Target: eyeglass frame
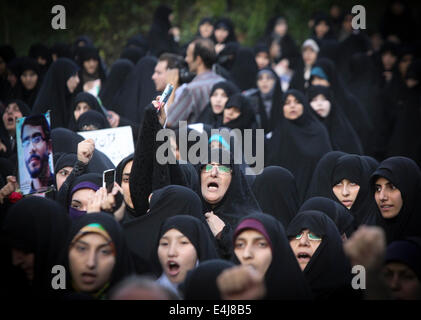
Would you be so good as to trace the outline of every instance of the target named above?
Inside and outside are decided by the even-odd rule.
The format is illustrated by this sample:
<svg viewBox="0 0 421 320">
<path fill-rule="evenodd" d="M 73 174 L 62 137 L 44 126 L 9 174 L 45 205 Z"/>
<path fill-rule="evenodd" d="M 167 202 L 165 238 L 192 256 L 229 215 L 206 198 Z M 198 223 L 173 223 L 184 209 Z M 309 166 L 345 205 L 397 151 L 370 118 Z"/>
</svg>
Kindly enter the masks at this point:
<svg viewBox="0 0 421 320">
<path fill-rule="evenodd" d="M 207 164 L 202 167 L 202 172 L 204 168 L 206 173 L 210 173 L 213 169 L 214 167 L 218 167 L 217 168 L 218 173 L 225 174 L 232 173 L 232 169 L 228 166 L 219 164 L 212 165 L 214 164 Z M 223 167 L 227 168 L 230 170 L 228 171 L 222 171 L 219 169 Z M 208 171 L 208 166 L 212 166 L 211 167 Z"/>
</svg>

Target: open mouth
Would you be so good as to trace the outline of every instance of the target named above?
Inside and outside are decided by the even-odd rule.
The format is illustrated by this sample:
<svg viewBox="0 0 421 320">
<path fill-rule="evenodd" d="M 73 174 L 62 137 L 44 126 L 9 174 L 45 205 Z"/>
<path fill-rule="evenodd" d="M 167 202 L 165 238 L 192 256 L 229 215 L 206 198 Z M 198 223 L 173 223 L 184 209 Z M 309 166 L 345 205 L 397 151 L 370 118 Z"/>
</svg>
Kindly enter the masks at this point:
<svg viewBox="0 0 421 320">
<path fill-rule="evenodd" d="M 7 124 L 11 125 L 14 124 L 15 120 L 15 118 L 13 117 L 8 117 L 7 120 Z"/>
<path fill-rule="evenodd" d="M 214 182 L 210 182 L 207 186 L 207 189 L 212 192 L 216 191 L 220 188 L 219 187 L 218 183 Z"/>
<path fill-rule="evenodd" d="M 174 261 L 168 261 L 167 265 L 168 267 L 168 272 L 170 276 L 175 276 L 179 273 L 180 269 L 180 268 L 179 264 Z"/>
<path fill-rule="evenodd" d="M 299 262 L 309 262 L 311 258 L 311 255 L 307 253 L 301 252 L 297 254 L 297 258 Z"/>
</svg>

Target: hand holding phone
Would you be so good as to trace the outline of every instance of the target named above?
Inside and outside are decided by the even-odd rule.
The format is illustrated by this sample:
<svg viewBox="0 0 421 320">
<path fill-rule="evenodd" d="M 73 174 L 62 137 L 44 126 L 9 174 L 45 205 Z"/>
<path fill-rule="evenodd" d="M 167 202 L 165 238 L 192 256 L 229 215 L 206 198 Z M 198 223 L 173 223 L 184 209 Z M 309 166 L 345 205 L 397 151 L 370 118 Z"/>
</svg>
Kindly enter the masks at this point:
<svg viewBox="0 0 421 320">
<path fill-rule="evenodd" d="M 114 186 L 115 176 L 115 169 L 111 169 L 103 172 L 103 187 L 105 187 L 107 191 L 107 193 L 111 193 L 112 190 Z"/>
</svg>

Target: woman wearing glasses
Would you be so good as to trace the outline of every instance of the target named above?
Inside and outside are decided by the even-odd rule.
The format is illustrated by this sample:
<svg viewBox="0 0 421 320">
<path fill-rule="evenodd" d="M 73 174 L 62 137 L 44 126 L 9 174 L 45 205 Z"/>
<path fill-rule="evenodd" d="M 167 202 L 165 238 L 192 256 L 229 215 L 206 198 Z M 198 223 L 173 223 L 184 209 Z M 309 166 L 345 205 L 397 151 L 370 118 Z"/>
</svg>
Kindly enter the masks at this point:
<svg viewBox="0 0 421 320">
<path fill-rule="evenodd" d="M 286 232 L 290 243 L 291 248 L 312 290 L 315 299 L 321 299 L 353 297 L 353 289 L 351 287 L 351 266 L 343 251 L 342 241 L 341 236 L 334 222 L 326 215 L 319 211 L 309 210 L 299 212 L 294 218 L 289 225 Z"/>
</svg>

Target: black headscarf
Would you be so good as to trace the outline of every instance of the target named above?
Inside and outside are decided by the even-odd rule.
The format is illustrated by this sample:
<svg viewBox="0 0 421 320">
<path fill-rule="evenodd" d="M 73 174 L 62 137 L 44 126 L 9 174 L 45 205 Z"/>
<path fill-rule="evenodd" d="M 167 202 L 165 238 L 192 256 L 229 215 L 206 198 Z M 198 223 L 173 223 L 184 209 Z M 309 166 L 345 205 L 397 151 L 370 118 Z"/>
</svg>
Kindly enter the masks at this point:
<svg viewBox="0 0 421 320">
<path fill-rule="evenodd" d="M 289 170 L 276 166 L 270 166 L 265 168 L 261 174 L 257 176 L 252 188 L 255 196 L 263 212 L 267 213 L 275 217 L 286 228 L 298 210 L 299 202 L 298 192 L 294 176 L 293 176 Z"/>
<path fill-rule="evenodd" d="M 110 288 L 114 285 L 128 276 L 134 274 L 134 266 L 133 259 L 125 241 L 121 227 L 111 214 L 101 212 L 99 213 L 94 213 L 88 214 L 73 222 L 69 236 L 67 240 L 65 262 L 65 266 L 69 276 L 71 277 L 69 265 L 69 259 L 68 259 L 71 243 L 82 228 L 91 224 L 100 224 L 110 237 L 113 243 L 115 250 L 115 264 L 112 273 L 108 282 L 109 284 L 108 288 Z M 104 293 L 106 294 L 107 288 Z"/>
<path fill-rule="evenodd" d="M 226 123 L 220 125 L 232 129 L 240 129 L 242 132 L 245 129 L 251 129 L 256 127 L 256 120 L 254 111 L 247 97 L 240 93 L 234 93 L 229 99 L 226 104 L 224 109 L 235 108 L 239 109 L 240 114 L 237 118 Z"/>
<path fill-rule="evenodd" d="M 72 96 L 67 87 L 67 81 L 71 76 L 75 75 L 79 68 L 73 61 L 67 58 L 59 58 L 51 65 L 46 75 L 36 100 L 32 109 L 32 114 L 44 113 L 51 108 L 51 128 L 63 127 L 67 127 L 71 116 L 71 104 Z"/>
<path fill-rule="evenodd" d="M 202 213 L 202 207 L 199 198 L 196 193 L 186 187 L 175 185 L 170 185 L 154 191 L 150 200 L 150 210 L 145 214 L 123 224 L 124 232 L 129 247 L 132 252 L 145 260 L 150 261 L 152 253 L 156 249 L 150 244 L 154 244 L 161 225 L 167 218 L 181 214 L 194 216 L 200 219 L 205 223 L 206 222 Z"/>
<path fill-rule="evenodd" d="M 80 81 L 77 88 L 76 87 L 76 92 L 80 92 L 83 91 L 83 87 L 86 82 L 95 80 L 100 78 L 102 86 L 105 82 L 106 76 L 99 53 L 98 49 L 92 45 L 87 45 L 89 46 L 85 46 L 77 48 L 77 60 L 76 60 L 79 64 L 80 69 L 78 73 L 79 73 L 79 77 Z M 89 74 L 83 65 L 84 62 L 93 59 L 99 62 L 96 70 L 93 74 Z"/>
<path fill-rule="evenodd" d="M 294 89 L 286 91 L 281 105 L 284 106 L 286 99 L 289 95 L 293 95 L 303 106 L 303 114 L 298 118 L 294 120 L 285 119 L 283 110 L 281 110 L 281 118 L 276 128 L 267 148 L 266 165 L 276 165 L 289 169 L 295 177 L 300 199 L 300 203 L 304 199 L 315 167 L 322 156 L 331 150 L 329 136 L 324 126 L 311 114 L 310 107 L 306 99 L 302 93 Z"/>
<path fill-rule="evenodd" d="M 220 29 L 224 29 L 228 31 L 228 35 L 225 39 L 223 43 L 225 44 L 231 42 L 237 42 L 237 38 L 235 32 L 234 25 L 231 19 L 223 17 L 222 17 L 215 22 L 214 26 L 214 30 Z M 214 35 L 212 35 L 212 40 L 217 44 L 216 39 Z"/>
<path fill-rule="evenodd" d="M 154 82 L 152 81 L 152 77 L 157 61 L 155 57 L 147 56 L 140 59 L 127 77 L 119 94 L 116 98 L 116 103 L 113 107 L 115 111 L 139 125 L 143 117 L 144 109 L 156 96 L 156 91 Z"/>
<path fill-rule="evenodd" d="M 232 67 L 230 70 L 233 80 L 240 89 L 242 91 L 256 87 L 256 77 L 258 70 L 253 49 L 244 47 L 242 47 L 237 50 L 234 62 Z"/>
<path fill-rule="evenodd" d="M 41 75 L 40 67 L 35 59 L 28 57 L 23 57 L 20 62 L 20 71 L 18 77 L 18 82 L 16 88 L 15 97 L 22 100 L 24 102 L 31 108 L 32 108 L 36 98 L 42 82 Z M 24 86 L 21 79 L 21 75 L 27 70 L 31 70 L 37 74 L 38 78 L 36 85 L 33 89 L 27 90 Z"/>
<path fill-rule="evenodd" d="M 161 237 L 170 229 L 176 229 L 186 236 L 194 247 L 196 251 L 197 257 L 199 264 L 207 260 L 219 258 L 217 252 L 212 235 L 209 231 L 209 229 L 199 218 L 189 215 L 177 215 L 168 218 L 162 223 L 157 237 L 154 243 L 154 250 L 152 254 L 152 259 L 154 260 L 154 264 L 157 268 L 155 271 L 158 277 L 162 272 L 162 268 L 159 262 L 157 251 Z"/>
<path fill-rule="evenodd" d="M 140 59 L 146 55 L 146 51 L 144 49 L 137 47 L 124 48 L 120 55 L 120 59 L 127 59 L 133 63 L 135 66 Z"/>
<path fill-rule="evenodd" d="M 184 300 L 221 300 L 221 297 L 219 289 L 217 285 L 217 277 L 225 270 L 235 266 L 235 264 L 229 261 L 220 259 L 211 259 L 213 260 L 208 260 L 202 263 L 192 270 L 188 271 L 184 282 L 178 287 L 183 293 Z"/>
<path fill-rule="evenodd" d="M 237 228 L 246 220 L 250 219 L 255 220 L 262 225 L 269 239 L 267 239 L 270 244 L 272 252 L 272 260 L 270 265 L 265 274 L 265 278 L 266 292 L 265 299 L 274 300 L 282 300 L 311 299 L 311 292 L 300 269 L 296 259 L 293 254 L 283 227 L 280 222 L 273 217 L 269 215 L 261 213 L 247 215 L 241 219 L 238 224 L 235 233 L 237 235 L 243 230 L 249 229 L 252 227 Z M 239 263 L 238 258 L 234 255 L 234 262 Z M 235 235 L 233 241 L 235 242 Z"/>
<path fill-rule="evenodd" d="M 61 153 L 58 159 L 54 163 L 54 171 L 57 176 L 57 174 L 58 172 L 65 167 L 73 167 L 75 164 L 77 160 L 77 155 L 74 153 Z"/>
<path fill-rule="evenodd" d="M 222 124 L 223 116 L 223 111 L 219 114 L 213 113 L 212 107 L 210 101 L 209 102 L 199 117 L 197 121 L 199 123 L 209 124 L 213 128 L 218 128 Z M 217 89 L 222 89 L 229 99 L 234 93 L 240 92 L 239 91 L 238 87 L 233 83 L 229 81 L 221 81 L 213 85 L 210 94 L 210 98 Z"/>
<path fill-rule="evenodd" d="M 306 199 L 317 196 L 329 197 L 331 190 L 331 185 L 330 187 L 331 179 L 331 174 L 336 163 L 337 159 L 346 154 L 346 153 L 339 151 L 330 151 L 323 156 L 319 161 L 316 166 L 306 195 Z"/>
<path fill-rule="evenodd" d="M 421 236 L 421 206 L 419 201 L 421 193 L 421 173 L 420 169 L 414 161 L 408 158 L 402 157 L 391 157 L 381 162 L 379 166 L 370 178 L 370 189 L 369 196 L 374 198 L 375 186 L 376 180 L 380 177 L 384 177 L 394 185 L 401 193 L 403 204 L 401 209 L 396 217 L 389 219 L 384 219 L 376 205 L 376 218 L 377 224 L 385 230 L 387 242 L 389 243 L 396 240 L 400 240 L 410 236 Z"/>
<path fill-rule="evenodd" d="M 107 78 L 105 85 L 102 85 L 99 93 L 99 97 L 103 105 L 108 109 L 115 110 L 115 99 L 123 88 L 123 83 L 124 85 L 126 79 L 134 67 L 134 65 L 131 60 L 125 59 L 118 59 L 112 66 Z"/>
<path fill-rule="evenodd" d="M 130 155 L 120 161 L 116 168 L 116 176 L 115 180 L 120 186 L 122 185 L 123 175 L 124 169 L 128 163 L 134 159 L 134 154 L 130 154 Z M 122 225 L 123 224 L 130 220 L 134 219 L 136 215 L 134 208 L 130 207 L 126 202 L 125 204 L 125 212 L 123 218 L 121 221 Z M 130 179 L 129 182 L 130 184 Z"/>
<path fill-rule="evenodd" d="M 2 143 L 6 146 L 7 150 L 6 152 L 2 151 L 0 152 L 0 156 L 8 158 L 12 157 L 17 156 L 17 143 L 15 139 L 13 143 L 12 142 L 11 137 L 9 133 L 6 129 L 4 125 L 3 118 L 4 110 L 1 114 L 0 127 L 0 139 Z M 17 99 L 13 99 L 8 101 L 6 107 L 10 104 L 15 102 L 18 106 L 20 111 L 24 117 L 28 116 L 31 112 L 29 108 L 23 101 Z"/>
<path fill-rule="evenodd" d="M 337 71 L 333 61 L 327 58 L 319 58 L 313 67 L 312 71 L 313 73 L 314 68 L 321 68 L 326 75 L 333 93 L 333 97 L 337 108 L 342 110 L 358 135 L 363 145 L 364 152 L 367 153 L 371 151 L 371 137 L 372 125 L 368 116 L 367 110 L 363 109 L 361 102 L 353 95 L 348 90 L 341 75 Z"/>
<path fill-rule="evenodd" d="M 351 284 L 351 265 L 344 253 L 341 236 L 334 222 L 326 215 L 319 211 L 312 210 L 299 212 L 291 222 L 287 229 L 287 237 L 294 237 L 304 229 L 308 229 L 312 232 L 322 237 L 322 241 L 314 253 L 303 272 L 311 288 L 316 299 L 325 299 L 340 298 L 342 294 L 346 294 L 352 291 Z"/>
<path fill-rule="evenodd" d="M 332 147 L 335 150 L 343 151 L 348 153 L 361 154 L 363 153 L 361 142 L 349 121 L 340 108 L 338 108 L 332 96 L 330 88 L 322 86 L 310 86 L 306 91 L 309 102 L 311 103 L 312 99 L 321 94 L 330 102 L 331 108 L 329 113 L 326 118 L 323 118 L 316 113 L 312 107 L 311 109 L 316 118 L 318 118 L 325 126 L 329 134 Z"/>
<path fill-rule="evenodd" d="M 214 206 L 207 203 L 200 191 L 200 196 L 202 200 L 203 209 L 203 213 L 212 211 L 227 224 L 228 223 L 231 227 L 235 226 L 240 218 L 249 214 L 256 212 L 262 212 L 249 186 L 243 173 L 241 172 L 240 165 L 234 163 L 234 157 L 230 152 L 222 149 L 208 149 L 208 163 L 211 163 L 211 159 L 219 159 L 218 163 L 223 164 L 223 159 L 230 159 L 230 164 L 228 164 L 232 170 L 231 182 L 222 200 Z M 199 178 L 201 178 L 201 173 L 202 165 L 198 165 L 197 168 Z"/>
<path fill-rule="evenodd" d="M 55 290 L 52 289 L 51 285 L 54 275 L 51 271 L 53 266 L 61 264 L 63 251 L 68 235 L 71 222 L 64 208 L 55 201 L 39 197 L 34 196 L 24 198 L 11 207 L 5 219 L 3 232 L 8 242 L 10 248 L 14 248 L 29 253 L 34 253 L 34 269 L 32 285 L 34 297 L 51 298 Z"/>
<path fill-rule="evenodd" d="M 127 40 L 126 47 L 138 47 L 143 49 L 147 52 L 149 48 L 148 43 L 146 38 L 140 34 L 138 34 L 133 36 L 132 36 Z"/>
<path fill-rule="evenodd" d="M 74 131 L 77 131 L 78 129 L 76 124 L 76 120 L 74 116 L 74 112 L 77 106 L 80 102 L 84 102 L 89 105 L 90 109 L 90 110 L 94 110 L 99 112 L 103 114 L 103 112 L 96 97 L 91 94 L 87 92 L 79 92 L 76 96 L 73 102 L 73 107 L 72 109 L 73 111 L 71 115 L 71 121 L 70 119 L 68 128 Z"/>
<path fill-rule="evenodd" d="M 80 131 L 84 131 L 84 127 L 87 126 L 91 125 L 95 126 L 98 130 L 110 128 L 110 125 L 107 119 L 103 113 L 104 112 L 99 112 L 95 110 L 90 110 L 80 115 L 80 116 L 76 123 L 77 130 Z"/>
<path fill-rule="evenodd" d="M 169 20 L 169 16 L 173 10 L 165 5 L 159 5 L 155 11 L 152 24 L 148 36 L 148 42 L 150 50 L 151 55 L 158 57 L 164 52 L 173 53 L 177 53 L 178 47 L 173 37 L 169 32 L 172 26 Z"/>
<path fill-rule="evenodd" d="M 370 176 L 373 171 L 372 167 L 369 164 L 362 156 L 354 155 L 345 155 L 339 158 L 338 158 L 331 173 L 330 188 L 331 186 L 330 194 L 330 198 L 338 202 L 339 204 L 339 201 L 332 191 L 332 187 L 344 179 L 347 179 L 359 185 L 360 187 L 357 197 L 349 210 L 354 218 L 354 223 L 356 227 L 366 222 L 375 205 L 374 198 L 369 195 L 369 180 Z M 327 196 L 326 194 L 321 196 Z"/>
<path fill-rule="evenodd" d="M 261 127 L 265 130 L 265 133 L 268 133 L 274 130 L 281 116 L 281 112 L 282 108 L 281 104 L 282 96 L 282 90 L 279 76 L 278 76 L 274 70 L 268 67 L 265 67 L 258 72 L 257 77 L 257 81 L 261 72 L 267 72 L 271 73 L 275 80 L 274 86 L 270 92 L 266 94 L 262 94 L 258 89 L 258 114 L 260 118 Z M 270 116 L 268 119 L 268 115 L 266 111 L 266 105 L 268 101 L 271 105 L 270 112 Z"/>
<path fill-rule="evenodd" d="M 344 206 L 333 200 L 323 197 L 314 197 L 305 201 L 302 205 L 298 211 L 316 210 L 325 213 L 336 225 L 341 235 L 346 234 L 348 238 L 354 230 L 354 218 L 350 213 Z"/>
<path fill-rule="evenodd" d="M 394 241 L 390 243 L 386 250 L 386 254 L 384 260 L 385 264 L 391 262 L 399 262 L 404 264 L 410 268 L 416 275 L 419 281 L 421 281 L 421 238 L 417 237 L 411 237 L 404 240 L 400 240 Z"/>
</svg>

